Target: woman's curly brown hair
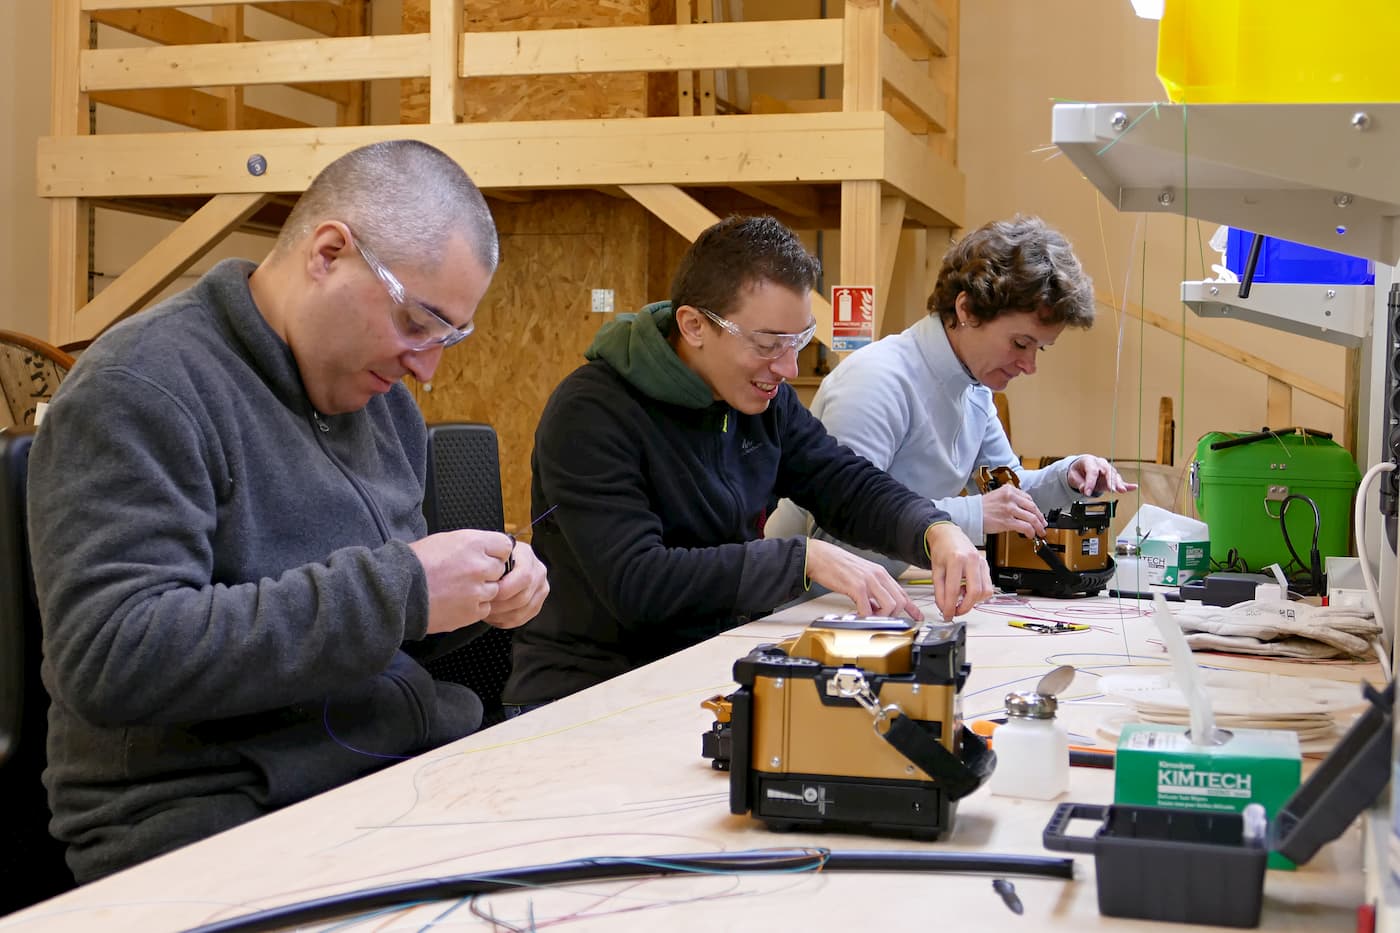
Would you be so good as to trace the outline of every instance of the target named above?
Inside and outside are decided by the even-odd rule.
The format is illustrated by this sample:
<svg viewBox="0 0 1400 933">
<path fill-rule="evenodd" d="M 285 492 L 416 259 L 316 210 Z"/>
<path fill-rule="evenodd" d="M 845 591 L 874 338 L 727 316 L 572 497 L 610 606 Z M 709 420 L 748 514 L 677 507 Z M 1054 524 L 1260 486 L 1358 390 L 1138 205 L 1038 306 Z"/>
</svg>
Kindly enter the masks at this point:
<svg viewBox="0 0 1400 933">
<path fill-rule="evenodd" d="M 960 293 L 967 292 L 971 314 L 980 321 L 988 321 L 1003 313 L 1039 311 L 1042 322 L 1088 328 L 1094 322 L 1095 302 L 1092 279 L 1086 274 L 1065 237 L 1035 216 L 1016 216 L 1010 220 L 989 222 L 952 245 L 944 256 L 935 288 L 928 302 L 929 312 L 938 312 L 947 327 L 957 326 L 956 299 Z"/>
</svg>

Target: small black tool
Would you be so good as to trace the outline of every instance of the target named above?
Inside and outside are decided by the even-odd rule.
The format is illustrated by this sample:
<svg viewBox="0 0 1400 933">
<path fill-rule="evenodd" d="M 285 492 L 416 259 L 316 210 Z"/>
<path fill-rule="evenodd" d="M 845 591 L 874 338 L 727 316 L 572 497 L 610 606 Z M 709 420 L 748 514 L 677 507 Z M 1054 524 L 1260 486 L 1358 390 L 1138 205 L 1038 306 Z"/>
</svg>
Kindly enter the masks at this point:
<svg viewBox="0 0 1400 933">
<path fill-rule="evenodd" d="M 1019 916 L 1025 911 L 1022 902 L 1017 894 L 1013 883 L 1005 879 L 998 878 L 992 880 L 992 887 L 1011 911 Z"/>
<path fill-rule="evenodd" d="M 513 534 L 507 533 L 507 537 L 510 539 L 511 551 L 505 561 L 505 567 L 502 575 L 502 579 L 512 571 L 515 564 L 513 555 L 513 551 L 517 540 Z"/>
</svg>

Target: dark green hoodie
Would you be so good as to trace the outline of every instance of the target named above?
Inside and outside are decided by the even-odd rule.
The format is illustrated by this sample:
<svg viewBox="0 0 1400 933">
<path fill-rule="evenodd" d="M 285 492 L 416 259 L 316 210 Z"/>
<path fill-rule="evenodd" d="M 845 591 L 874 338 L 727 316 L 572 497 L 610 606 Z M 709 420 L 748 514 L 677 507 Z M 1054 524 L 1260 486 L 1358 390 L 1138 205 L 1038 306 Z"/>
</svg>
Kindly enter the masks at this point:
<svg viewBox="0 0 1400 933">
<path fill-rule="evenodd" d="M 647 305 L 635 314 L 623 314 L 602 327 L 585 353 L 586 360 L 605 360 L 612 369 L 645 395 L 655 400 L 687 408 L 708 408 L 715 400 L 711 390 L 701 377 L 682 361 L 669 342 L 669 335 L 674 322 L 674 312 L 668 300 Z"/>
<path fill-rule="evenodd" d="M 923 536 L 929 525 L 947 517 L 928 502 L 832 439 L 785 384 L 763 413 L 748 416 L 715 399 L 705 382 L 680 359 L 666 339 L 673 317 L 669 303 L 660 302 L 605 325 L 587 352 L 589 362 L 567 377 L 554 392 L 537 427 L 533 457 L 532 513 L 551 513 L 536 526 L 532 546 L 548 567 L 551 591 L 539 616 L 515 632 L 513 672 L 504 696 L 508 703 L 539 703 L 573 693 L 770 611 L 805 590 L 806 538 L 763 539 L 762 522 L 779 497 L 793 498 L 844 539 L 926 568 Z"/>
</svg>

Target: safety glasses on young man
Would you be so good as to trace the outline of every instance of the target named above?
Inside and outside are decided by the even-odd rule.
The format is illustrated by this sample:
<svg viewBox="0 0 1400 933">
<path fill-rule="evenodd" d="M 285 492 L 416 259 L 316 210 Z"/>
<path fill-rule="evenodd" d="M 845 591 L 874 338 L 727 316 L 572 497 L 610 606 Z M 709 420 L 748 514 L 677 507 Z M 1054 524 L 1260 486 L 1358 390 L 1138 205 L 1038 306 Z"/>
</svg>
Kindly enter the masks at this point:
<svg viewBox="0 0 1400 933">
<path fill-rule="evenodd" d="M 411 349 L 417 351 L 438 347 L 448 348 L 469 336 L 474 331 L 474 324 L 470 322 L 459 327 L 453 325 L 424 303 L 408 295 L 407 290 L 397 278 L 351 230 L 350 238 L 360 255 L 384 286 L 393 303 L 390 314 L 397 331 Z"/>
<path fill-rule="evenodd" d="M 798 333 L 774 333 L 762 331 L 751 331 L 741 327 L 703 307 L 693 306 L 722 329 L 734 336 L 745 340 L 760 358 L 770 360 L 779 358 L 790 350 L 799 352 L 809 344 L 814 336 L 816 328 L 815 322 L 803 331 Z"/>
</svg>

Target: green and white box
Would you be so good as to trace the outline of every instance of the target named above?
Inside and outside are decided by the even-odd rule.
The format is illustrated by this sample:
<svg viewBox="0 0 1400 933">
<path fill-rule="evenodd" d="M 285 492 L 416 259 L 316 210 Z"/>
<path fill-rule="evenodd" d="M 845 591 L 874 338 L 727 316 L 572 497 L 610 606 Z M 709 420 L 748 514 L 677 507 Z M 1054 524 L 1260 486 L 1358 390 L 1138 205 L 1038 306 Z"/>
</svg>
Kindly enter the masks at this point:
<svg viewBox="0 0 1400 933">
<path fill-rule="evenodd" d="M 1220 745 L 1196 746 L 1190 740 L 1185 726 L 1132 723 L 1124 726 L 1119 738 L 1115 768 L 1115 803 L 1240 813 L 1250 802 L 1259 802 L 1272 820 L 1300 786 L 1301 756 L 1297 734 L 1289 730 L 1228 729 L 1229 739 Z M 1268 867 L 1291 869 L 1294 864 L 1276 853 L 1270 853 Z"/>
<path fill-rule="evenodd" d="M 1210 541 L 1171 541 L 1148 538 L 1140 543 L 1140 567 L 1144 568 L 1148 584 L 1176 585 L 1203 577 L 1209 572 L 1210 554 Z"/>
</svg>

